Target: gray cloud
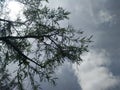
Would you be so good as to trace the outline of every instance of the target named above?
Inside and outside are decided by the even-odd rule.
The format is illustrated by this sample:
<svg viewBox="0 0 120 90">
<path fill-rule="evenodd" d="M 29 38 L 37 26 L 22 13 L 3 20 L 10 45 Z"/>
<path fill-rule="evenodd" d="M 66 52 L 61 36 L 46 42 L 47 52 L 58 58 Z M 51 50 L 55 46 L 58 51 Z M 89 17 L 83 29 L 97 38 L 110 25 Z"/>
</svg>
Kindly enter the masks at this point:
<svg viewBox="0 0 120 90">
<path fill-rule="evenodd" d="M 120 66 L 119 67 L 120 61 L 120 52 L 119 54 L 120 50 L 120 44 L 119 40 L 120 36 L 120 29 L 119 31 L 120 25 L 119 26 L 120 22 L 120 5 L 119 1 L 107 0 L 106 1 L 104 4 L 104 7 L 101 7 L 101 9 L 99 4 L 98 7 L 95 7 L 100 9 L 98 11 L 94 11 L 94 14 L 97 15 L 98 15 L 99 11 L 105 11 L 103 12 L 110 14 L 108 15 L 112 17 L 112 19 L 111 20 L 101 23 L 100 22 L 97 28 L 97 30 L 101 31 L 101 33 L 102 33 L 100 38 L 97 44 L 96 43 L 96 47 L 101 48 L 103 48 L 107 50 L 110 54 L 110 59 L 112 63 L 111 64 L 109 68 L 113 73 L 114 75 L 119 76 L 120 76 L 120 71 L 118 69 Z M 105 0 L 101 0 L 103 1 Z"/>
<path fill-rule="evenodd" d="M 62 67 L 58 67 L 60 68 L 56 71 L 56 75 L 58 78 L 58 80 L 56 80 L 57 85 L 55 86 L 51 86 L 48 82 L 46 85 L 46 81 L 43 85 L 42 83 L 42 88 L 45 90 L 81 90 L 81 88 L 77 82 L 77 78 L 74 73 L 73 69 L 70 63 L 65 63 Z"/>
<path fill-rule="evenodd" d="M 91 52 L 90 52 L 84 56 L 84 60 L 82 64 L 81 62 L 81 66 L 78 66 L 74 65 L 73 67 L 75 71 L 75 75 L 77 76 L 78 80 L 74 79 L 73 78 L 76 78 L 74 75 L 69 73 L 69 68 L 66 68 L 66 66 L 63 67 L 67 69 L 63 69 L 61 74 L 59 74 L 60 78 L 60 80 L 58 81 L 60 85 L 57 88 L 57 90 L 61 89 L 61 85 L 62 86 L 62 90 L 68 90 L 64 88 L 67 88 L 71 86 L 71 83 L 63 84 L 67 82 L 67 81 L 62 80 L 65 79 L 60 77 L 67 77 L 68 82 L 71 82 L 73 80 L 78 82 L 81 87 L 77 87 L 80 88 L 77 90 L 79 90 L 82 88 L 82 90 L 119 90 L 120 88 L 119 83 L 120 85 L 120 70 L 119 72 L 120 64 L 120 44 L 119 40 L 120 36 L 120 29 L 119 31 L 120 25 L 120 1 L 112 0 L 75 0 L 77 1 L 71 0 L 52 0 L 52 7 L 62 6 L 71 12 L 69 23 L 70 23 L 77 28 L 82 28 L 86 35 L 94 35 L 93 40 L 94 41 L 92 44 L 93 46 Z M 74 84 L 72 83 L 73 84 L 72 87 L 73 87 L 79 84 Z M 72 88 L 71 90 L 76 90 Z M 77 67 L 78 69 L 74 68 Z M 70 78 L 72 78 L 73 79 L 69 79 Z"/>
<path fill-rule="evenodd" d="M 119 85 L 120 82 L 119 82 L 118 78 L 113 75 L 106 66 L 108 66 L 110 64 L 109 59 L 109 54 L 104 50 L 98 51 L 100 52 L 91 50 L 90 52 L 84 55 L 83 54 L 83 58 L 86 60 L 79 66 L 75 65 L 72 67 L 75 69 L 77 77 L 78 77 L 78 81 L 82 88 L 82 90 L 107 90 L 111 88 L 114 88 Z"/>
</svg>

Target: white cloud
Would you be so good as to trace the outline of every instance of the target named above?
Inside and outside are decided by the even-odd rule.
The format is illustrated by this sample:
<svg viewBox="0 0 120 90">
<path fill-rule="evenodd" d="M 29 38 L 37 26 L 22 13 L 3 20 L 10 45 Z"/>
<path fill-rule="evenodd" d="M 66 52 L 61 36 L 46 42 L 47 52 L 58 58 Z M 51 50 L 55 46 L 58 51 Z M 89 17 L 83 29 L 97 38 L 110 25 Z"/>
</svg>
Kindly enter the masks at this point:
<svg viewBox="0 0 120 90">
<path fill-rule="evenodd" d="M 107 52 L 103 50 L 100 52 L 90 50 L 92 51 L 88 53 L 83 56 L 83 59 L 86 61 L 84 61 L 79 65 L 81 66 L 75 65 L 77 64 L 73 65 L 74 70 L 75 68 L 75 73 L 78 78 L 78 81 L 81 86 L 82 90 L 106 90 L 117 85 L 119 82 L 117 78 L 112 75 L 112 74 L 106 66 L 110 64 L 110 62 L 108 56 L 109 56 Z"/>
</svg>

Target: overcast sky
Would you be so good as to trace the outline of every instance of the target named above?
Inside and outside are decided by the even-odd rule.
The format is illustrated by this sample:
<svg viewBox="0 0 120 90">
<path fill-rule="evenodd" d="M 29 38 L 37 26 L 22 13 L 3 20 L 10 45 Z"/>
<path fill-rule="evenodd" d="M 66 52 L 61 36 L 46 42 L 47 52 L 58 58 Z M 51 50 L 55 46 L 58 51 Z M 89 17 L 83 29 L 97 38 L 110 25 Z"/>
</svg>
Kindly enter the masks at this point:
<svg viewBox="0 0 120 90">
<path fill-rule="evenodd" d="M 73 65 L 66 63 L 64 66 L 60 67 L 58 71 L 57 70 L 57 75 L 59 78 L 57 81 L 57 86 L 53 87 L 48 84 L 44 83 L 42 85 L 43 90 L 120 90 L 120 69 L 119 71 L 120 65 L 120 16 L 120 0 L 52 0 L 51 0 L 49 4 L 51 8 L 55 8 L 59 6 L 61 6 L 67 10 L 71 12 L 70 19 L 67 23 L 71 24 L 76 28 L 80 28 L 84 31 L 87 36 L 93 35 L 93 36 L 92 40 L 95 41 L 91 43 L 90 51 L 88 53 L 84 54 L 82 58 L 85 60 L 79 66 L 75 64 Z M 12 8 L 14 5 L 11 4 Z"/>
<path fill-rule="evenodd" d="M 57 86 L 53 87 L 44 84 L 43 86 L 44 90 L 120 90 L 120 69 L 119 71 L 120 65 L 120 16 L 120 1 L 118 0 L 51 0 L 50 4 L 53 5 L 50 7 L 56 8 L 57 6 L 61 6 L 70 11 L 71 12 L 70 19 L 68 22 L 74 26 L 76 28 L 80 28 L 84 31 L 86 35 L 93 35 L 93 41 L 95 41 L 91 44 L 90 51 L 89 53 L 83 55 L 83 57 L 84 61 L 82 62 L 80 66 L 74 65 L 65 64 L 60 70 L 58 74 L 57 74 L 59 78 L 57 81 Z"/>
</svg>

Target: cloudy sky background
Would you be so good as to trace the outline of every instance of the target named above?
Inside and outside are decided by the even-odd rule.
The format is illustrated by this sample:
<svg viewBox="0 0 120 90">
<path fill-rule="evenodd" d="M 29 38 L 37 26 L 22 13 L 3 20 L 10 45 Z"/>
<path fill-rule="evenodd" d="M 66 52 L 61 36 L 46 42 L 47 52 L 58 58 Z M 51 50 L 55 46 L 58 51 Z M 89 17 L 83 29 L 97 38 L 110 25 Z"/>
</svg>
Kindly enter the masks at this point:
<svg viewBox="0 0 120 90">
<path fill-rule="evenodd" d="M 94 41 L 91 45 L 89 53 L 83 55 L 83 57 L 84 61 L 82 62 L 80 66 L 74 65 L 66 64 L 61 68 L 59 73 L 58 74 L 59 79 L 57 82 L 57 86 L 53 87 L 51 87 L 48 85 L 43 85 L 44 89 L 47 90 L 119 90 L 120 88 L 120 69 L 119 71 L 120 65 L 120 20 L 120 1 L 118 0 L 51 0 L 50 3 L 53 8 L 60 6 L 64 7 L 67 10 L 71 12 L 70 19 L 68 23 L 72 24 L 75 28 L 79 28 L 83 30 L 83 32 L 84 30 L 86 35 L 93 35 L 93 41 Z"/>
<path fill-rule="evenodd" d="M 84 31 L 86 36 L 88 36 L 93 35 L 93 36 L 92 40 L 95 42 L 91 43 L 90 52 L 86 53 L 81 57 L 85 60 L 79 66 L 75 64 L 73 65 L 66 63 L 63 67 L 62 65 L 56 73 L 59 78 L 57 81 L 57 86 L 53 87 L 51 85 L 44 83 L 42 84 L 43 90 L 120 90 L 120 69 L 119 71 L 120 65 L 120 20 L 120 1 L 118 0 L 48 0 L 50 1 L 49 5 L 51 6 L 49 7 L 55 8 L 59 6 L 61 6 L 67 10 L 71 12 L 70 19 L 70 20 L 62 24 L 64 25 L 68 23 L 71 24 L 76 28 L 80 28 Z M 15 7 L 12 2 L 11 7 L 11 8 Z M 16 10 L 12 12 L 14 13 Z M 18 7 L 18 6 L 19 5 L 15 6 Z"/>
</svg>

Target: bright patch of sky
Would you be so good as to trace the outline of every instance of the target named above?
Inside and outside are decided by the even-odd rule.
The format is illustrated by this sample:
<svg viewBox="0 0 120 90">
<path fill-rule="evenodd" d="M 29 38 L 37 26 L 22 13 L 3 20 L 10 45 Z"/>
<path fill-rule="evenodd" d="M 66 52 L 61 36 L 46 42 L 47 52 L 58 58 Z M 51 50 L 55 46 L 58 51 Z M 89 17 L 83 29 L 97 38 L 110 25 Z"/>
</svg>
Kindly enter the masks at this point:
<svg viewBox="0 0 120 90">
<path fill-rule="evenodd" d="M 10 20 L 16 20 L 18 16 L 19 18 L 21 16 L 23 12 L 22 13 L 23 9 L 24 6 L 18 2 L 14 1 L 10 1 L 7 6 L 8 10 L 8 12 L 11 12 L 7 15 L 10 17 Z"/>
</svg>

